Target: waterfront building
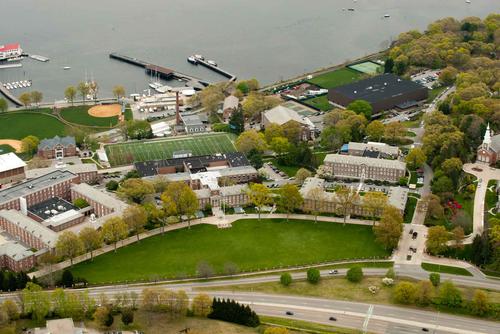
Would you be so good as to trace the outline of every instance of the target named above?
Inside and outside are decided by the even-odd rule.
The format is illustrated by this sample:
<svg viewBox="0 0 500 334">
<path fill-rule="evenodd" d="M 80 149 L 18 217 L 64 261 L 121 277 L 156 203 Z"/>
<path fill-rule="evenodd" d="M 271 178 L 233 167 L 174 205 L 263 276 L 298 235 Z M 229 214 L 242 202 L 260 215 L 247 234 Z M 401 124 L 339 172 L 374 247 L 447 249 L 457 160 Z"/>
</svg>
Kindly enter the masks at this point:
<svg viewBox="0 0 500 334">
<path fill-rule="evenodd" d="M 19 57 L 22 55 L 23 51 L 19 43 L 14 43 L 10 44 L 0 45 L 0 60 L 6 60 L 6 59 Z"/>
</svg>

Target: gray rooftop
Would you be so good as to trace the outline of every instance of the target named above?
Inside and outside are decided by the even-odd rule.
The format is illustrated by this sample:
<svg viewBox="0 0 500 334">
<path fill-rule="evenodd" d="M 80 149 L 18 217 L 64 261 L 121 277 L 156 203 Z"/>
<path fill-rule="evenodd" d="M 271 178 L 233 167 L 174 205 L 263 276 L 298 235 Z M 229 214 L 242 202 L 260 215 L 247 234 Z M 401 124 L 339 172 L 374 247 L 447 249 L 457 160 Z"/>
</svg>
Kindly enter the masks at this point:
<svg viewBox="0 0 500 334">
<path fill-rule="evenodd" d="M 72 189 L 89 197 L 107 207 L 112 208 L 116 211 L 121 211 L 125 209 L 126 205 L 125 203 L 89 185 L 85 183 L 79 184 L 73 184 Z"/>
<path fill-rule="evenodd" d="M 333 154 L 327 154 L 324 160 L 324 163 L 337 163 L 348 164 L 361 165 L 363 164 L 371 166 L 386 168 L 402 170 L 406 170 L 406 163 L 398 160 L 392 160 L 382 159 L 367 157 L 347 155 Z"/>
<path fill-rule="evenodd" d="M 14 210 L 0 210 L 0 217 L 1 217 L 25 230 L 28 233 L 41 240 L 46 244 L 54 248 L 57 240 L 57 233 L 32 219 L 27 216 L 23 215 L 20 211 Z"/>
<path fill-rule="evenodd" d="M 360 142 L 349 142 L 348 147 L 349 150 L 366 151 L 364 150 L 371 151 L 376 151 L 389 155 L 395 156 L 399 155 L 399 148 L 396 146 L 391 146 L 387 144 L 378 142 L 358 143 Z"/>
<path fill-rule="evenodd" d="M 48 139 L 44 139 L 40 141 L 38 148 L 43 150 L 48 149 L 52 149 L 56 147 L 58 145 L 62 145 L 63 147 L 76 146 L 75 138 L 73 137 L 68 136 L 64 137 L 55 136 L 54 138 Z"/>
<path fill-rule="evenodd" d="M 181 116 L 183 122 L 185 126 L 190 126 L 203 125 L 202 119 L 201 119 L 199 115 L 188 115 L 186 116 Z"/>
<path fill-rule="evenodd" d="M 68 165 L 63 168 L 49 167 L 45 168 L 41 168 L 26 170 L 25 174 L 27 179 L 31 179 L 39 177 L 58 170 L 65 170 L 71 172 L 75 174 L 90 172 L 98 171 L 96 164 L 76 164 L 74 165 Z"/>
<path fill-rule="evenodd" d="M 24 197 L 30 194 L 54 185 L 77 177 L 76 175 L 68 171 L 64 170 L 57 170 L 41 176 L 37 178 L 29 180 L 6 189 L 0 191 L 0 203 L 7 202 L 17 198 Z"/>
<path fill-rule="evenodd" d="M 18 261 L 31 256 L 35 253 L 30 249 L 30 248 L 17 241 L 13 240 L 6 240 L 5 242 L 0 244 L 0 256 L 5 255 L 11 258 L 16 261 Z"/>
<path fill-rule="evenodd" d="M 232 95 L 226 97 L 223 104 L 223 110 L 230 109 L 237 109 L 239 105 L 239 100 L 236 96 Z"/>
</svg>

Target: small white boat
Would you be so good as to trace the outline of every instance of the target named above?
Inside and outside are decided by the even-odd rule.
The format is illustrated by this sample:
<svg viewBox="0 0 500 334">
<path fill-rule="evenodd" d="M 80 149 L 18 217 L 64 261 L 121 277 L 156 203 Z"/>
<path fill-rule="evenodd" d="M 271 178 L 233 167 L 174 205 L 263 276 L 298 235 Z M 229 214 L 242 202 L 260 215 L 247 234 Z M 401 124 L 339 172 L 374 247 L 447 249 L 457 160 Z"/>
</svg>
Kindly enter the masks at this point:
<svg viewBox="0 0 500 334">
<path fill-rule="evenodd" d="M 205 60 L 205 59 L 202 55 L 196 54 L 193 56 L 197 59 L 201 60 Z"/>
<path fill-rule="evenodd" d="M 192 56 L 188 57 L 187 60 L 188 62 L 196 65 L 198 62 L 196 57 Z"/>
<path fill-rule="evenodd" d="M 348 11 L 355 11 L 355 9 L 353 8 L 348 8 Z"/>
<path fill-rule="evenodd" d="M 465 2 L 468 4 L 472 3 L 471 2 L 471 0 L 466 0 Z"/>
<path fill-rule="evenodd" d="M 390 15 L 389 14 L 385 14 L 384 17 L 385 18 L 390 18 Z"/>
<path fill-rule="evenodd" d="M 216 62 L 212 60 L 208 60 L 207 63 L 210 65 L 217 67 L 218 66 Z"/>
<path fill-rule="evenodd" d="M 65 66 L 64 68 L 63 66 L 63 70 L 69 70 L 72 68 L 69 66 Z"/>
</svg>

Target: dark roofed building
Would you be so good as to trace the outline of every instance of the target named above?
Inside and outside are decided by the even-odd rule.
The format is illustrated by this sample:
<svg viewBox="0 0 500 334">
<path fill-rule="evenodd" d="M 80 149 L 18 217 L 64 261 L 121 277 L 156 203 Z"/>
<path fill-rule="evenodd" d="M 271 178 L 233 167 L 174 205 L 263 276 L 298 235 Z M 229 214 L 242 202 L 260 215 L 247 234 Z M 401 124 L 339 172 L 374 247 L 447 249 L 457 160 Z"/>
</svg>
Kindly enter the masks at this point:
<svg viewBox="0 0 500 334">
<path fill-rule="evenodd" d="M 77 156 L 76 142 L 74 137 L 63 137 L 55 136 L 54 138 L 41 140 L 38 146 L 38 156 L 47 159 L 62 158 L 70 156 Z"/>
<path fill-rule="evenodd" d="M 387 73 L 346 85 L 329 89 L 328 99 L 334 103 L 345 107 L 355 100 L 365 100 L 371 104 L 374 113 L 384 110 L 392 109 L 398 106 L 405 106 L 414 105 L 419 101 L 427 99 L 428 95 L 428 89 L 421 85 L 412 81 L 401 78 L 393 74 Z"/>
</svg>

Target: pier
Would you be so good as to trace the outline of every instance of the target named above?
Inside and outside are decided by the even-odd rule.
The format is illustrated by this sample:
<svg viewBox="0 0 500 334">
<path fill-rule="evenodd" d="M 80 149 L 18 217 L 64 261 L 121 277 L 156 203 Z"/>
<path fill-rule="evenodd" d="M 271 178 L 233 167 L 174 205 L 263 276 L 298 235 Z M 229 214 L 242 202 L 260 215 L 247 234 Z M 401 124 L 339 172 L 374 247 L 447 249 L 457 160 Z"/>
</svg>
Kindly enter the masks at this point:
<svg viewBox="0 0 500 334">
<path fill-rule="evenodd" d="M 196 58 L 196 62 L 193 63 L 195 64 L 199 64 L 211 70 L 220 74 L 229 79 L 230 82 L 236 81 L 237 77 L 234 75 L 224 70 L 217 66 L 213 65 L 209 63 L 203 59 L 200 59 Z"/>
<path fill-rule="evenodd" d="M 4 87 L 3 83 L 0 82 L 0 91 L 4 96 L 18 107 L 19 107 L 23 105 L 20 100 L 16 97 L 8 90 Z"/>
<path fill-rule="evenodd" d="M 182 73 L 168 68 L 157 65 L 152 64 L 148 62 L 140 60 L 136 58 L 116 53 L 112 53 L 108 56 L 112 59 L 118 60 L 132 65 L 144 68 L 146 73 L 149 74 L 157 75 L 163 79 L 167 80 L 172 79 L 179 79 L 184 81 L 190 86 L 196 89 L 200 90 L 204 88 L 210 84 L 210 83 L 204 80 Z"/>
</svg>

